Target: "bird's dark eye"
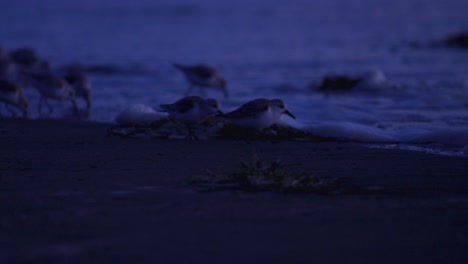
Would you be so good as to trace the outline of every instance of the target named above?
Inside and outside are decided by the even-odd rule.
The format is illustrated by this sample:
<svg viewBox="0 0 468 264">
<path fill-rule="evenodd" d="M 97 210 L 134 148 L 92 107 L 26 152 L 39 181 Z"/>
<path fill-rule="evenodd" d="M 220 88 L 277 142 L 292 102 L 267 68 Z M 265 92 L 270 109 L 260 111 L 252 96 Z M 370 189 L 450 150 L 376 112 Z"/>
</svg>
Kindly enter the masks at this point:
<svg viewBox="0 0 468 264">
<path fill-rule="evenodd" d="M 283 105 L 279 105 L 279 108 L 284 109 L 286 107 Z"/>
</svg>

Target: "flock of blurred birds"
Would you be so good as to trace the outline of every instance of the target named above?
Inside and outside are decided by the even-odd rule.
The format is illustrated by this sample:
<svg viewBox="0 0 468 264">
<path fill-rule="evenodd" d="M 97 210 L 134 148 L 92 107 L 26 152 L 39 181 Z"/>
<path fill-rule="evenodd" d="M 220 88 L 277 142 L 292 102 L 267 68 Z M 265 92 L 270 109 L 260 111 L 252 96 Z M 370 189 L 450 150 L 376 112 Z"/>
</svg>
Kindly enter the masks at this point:
<svg viewBox="0 0 468 264">
<path fill-rule="evenodd" d="M 24 88 L 29 87 L 35 88 L 40 94 L 38 109 L 40 115 L 43 111 L 44 104 L 48 109 L 49 115 L 53 110 L 52 104 L 47 103 L 49 99 L 60 101 L 70 101 L 75 115 L 79 114 L 76 100 L 81 97 L 86 103 L 86 109 L 89 114 L 91 107 L 91 85 L 82 67 L 76 66 L 63 67 L 56 71 L 52 70 L 49 62 L 39 57 L 31 48 L 21 48 L 9 51 L 0 47 L 0 99 L 12 116 L 16 116 L 15 110 L 21 112 L 24 118 L 28 116 L 29 102 L 25 95 Z M 222 113 L 219 106 L 219 102 L 215 99 L 205 99 L 199 96 L 189 96 L 197 87 L 204 98 L 206 88 L 211 88 L 221 91 L 225 98 L 229 97 L 226 80 L 212 67 L 204 65 L 187 66 L 179 64 L 173 66 L 182 72 L 190 85 L 183 98 L 171 104 L 160 104 L 160 111 L 168 114 L 168 119 L 185 125 L 188 131 L 187 138 L 195 138 L 192 127 L 203 122 L 207 119 L 214 116 L 227 120 L 231 123 L 245 128 L 260 129 L 266 128 L 276 123 L 283 113 L 295 118 L 286 108 L 286 104 L 281 99 L 271 99 L 259 98 L 248 102 L 230 113 Z M 123 124 L 134 124 L 143 123 L 141 117 L 154 112 L 152 109 L 130 108 L 131 113 L 125 110 L 126 121 L 122 122 L 122 114 L 117 117 L 117 122 Z M 151 121 L 155 121 L 155 115 L 152 115 Z M 162 116 L 157 115 L 157 120 Z"/>
<path fill-rule="evenodd" d="M 38 109 L 40 116 L 43 111 L 43 105 L 47 106 L 49 114 L 54 109 L 48 102 L 49 99 L 60 101 L 70 101 L 73 107 L 74 114 L 78 114 L 77 99 L 81 98 L 85 101 L 87 113 L 91 108 L 91 86 L 84 67 L 80 65 L 70 65 L 53 70 L 48 61 L 38 56 L 32 48 L 19 48 L 10 51 L 0 47 L 0 100 L 10 112 L 12 116 L 16 116 L 16 112 L 11 107 L 23 113 L 24 118 L 28 116 L 29 103 L 24 93 L 24 89 L 28 87 L 35 88 L 40 94 Z M 198 65 L 188 66 L 175 63 L 174 67 L 182 72 L 190 85 L 184 96 L 191 95 L 198 87 L 200 95 L 205 96 L 205 88 L 211 88 L 221 91 L 225 98 L 229 97 L 226 80 L 212 67 L 205 65 Z M 385 77 L 382 72 L 377 70 L 364 77 L 351 77 L 343 75 L 337 75 L 325 76 L 321 84 L 311 84 L 320 91 L 333 91 L 348 90 L 354 87 L 364 84 L 369 80 L 385 81 Z M 112 69 L 99 68 L 95 71 L 112 71 Z"/>
<path fill-rule="evenodd" d="M 86 107 L 89 113 L 91 106 L 91 86 L 89 81 L 85 74 L 80 68 L 71 66 L 63 68 L 58 72 L 53 71 L 48 61 L 41 58 L 31 48 L 21 48 L 10 51 L 0 47 L 0 100 L 10 112 L 12 116 L 16 115 L 15 110 L 10 107 L 13 107 L 20 111 L 24 117 L 28 117 L 29 102 L 24 93 L 24 88 L 31 87 L 37 89 L 40 94 L 39 107 L 38 112 L 42 113 L 44 104 L 47 106 L 49 113 L 53 111 L 52 105 L 47 102 L 50 99 L 61 101 L 69 101 L 72 103 L 74 114 L 78 115 L 77 98 L 83 98 L 86 103 Z"/>
<path fill-rule="evenodd" d="M 54 110 L 47 100 L 67 101 L 71 102 L 74 115 L 79 116 L 77 99 L 82 98 L 86 105 L 86 116 L 90 114 L 92 97 L 91 84 L 85 73 L 85 68 L 80 65 L 72 65 L 53 70 L 48 61 L 38 56 L 34 50 L 29 48 L 21 48 L 10 50 L 0 47 L 0 100 L 12 116 L 16 116 L 16 111 L 20 111 L 23 117 L 28 117 L 29 102 L 24 93 L 24 88 L 31 87 L 39 91 L 38 113 L 42 116 L 44 104 L 46 106 L 49 114 Z M 181 71 L 188 81 L 189 87 L 183 98 L 171 104 L 160 105 L 159 111 L 167 113 L 166 118 L 184 124 L 188 131 L 188 138 L 195 137 L 191 126 L 198 124 L 211 117 L 218 117 L 240 127 L 249 128 L 260 130 L 276 123 L 283 114 L 295 118 L 287 109 L 285 103 L 280 99 L 272 99 L 258 98 L 246 103 L 230 113 L 221 113 L 217 99 L 204 99 L 206 87 L 220 91 L 225 98 L 229 97 L 226 81 L 216 69 L 206 65 L 193 65 L 189 66 L 175 63 L 174 67 Z M 330 75 L 323 78 L 320 83 L 310 83 L 310 88 L 326 93 L 344 91 L 358 88 L 390 86 L 381 70 L 375 70 L 362 77 L 352 77 L 345 75 Z M 160 115 L 150 108 L 142 106 L 132 106 L 117 116 L 116 121 L 122 125 L 131 125 L 150 122 L 160 119 Z M 429 47 L 437 47 L 443 45 L 450 47 L 463 48 L 468 47 L 468 32 L 451 35 L 441 41 L 434 41 L 426 43 L 411 43 L 414 48 Z M 195 89 L 199 89 L 201 96 L 190 96 Z M 0 117 L 2 113 L 0 108 Z"/>
<path fill-rule="evenodd" d="M 53 70 L 48 61 L 39 57 L 33 49 L 27 48 L 20 48 L 9 51 L 0 46 L 0 102 L 3 102 L 6 108 L 12 116 L 16 116 L 16 111 L 20 111 L 24 117 L 28 117 L 29 102 L 24 93 L 24 88 L 31 87 L 35 89 L 40 93 L 40 97 L 38 107 L 39 114 L 43 113 L 43 106 L 46 105 L 49 113 L 53 111 L 52 105 L 48 104 L 49 99 L 60 101 L 70 101 L 72 105 L 74 114 L 78 116 L 78 107 L 76 101 L 80 97 L 86 102 L 86 109 L 89 114 L 91 107 L 92 94 L 90 82 L 85 73 L 85 70 L 79 65 L 72 65 Z M 186 91 L 186 96 L 193 92 L 194 88 L 198 87 L 204 96 L 204 88 L 209 87 L 221 90 L 226 98 L 230 95 L 228 94 L 226 82 L 214 68 L 205 65 L 187 66 L 179 64 L 174 64 L 175 67 L 184 73 L 190 84 L 189 90 Z"/>
</svg>

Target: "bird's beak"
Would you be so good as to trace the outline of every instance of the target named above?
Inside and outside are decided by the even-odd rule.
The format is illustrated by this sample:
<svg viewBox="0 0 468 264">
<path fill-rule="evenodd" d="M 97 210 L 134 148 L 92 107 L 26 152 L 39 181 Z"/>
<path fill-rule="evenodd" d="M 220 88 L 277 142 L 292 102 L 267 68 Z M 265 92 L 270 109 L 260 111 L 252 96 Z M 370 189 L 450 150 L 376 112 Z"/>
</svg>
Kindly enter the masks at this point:
<svg viewBox="0 0 468 264">
<path fill-rule="evenodd" d="M 219 109 L 215 116 L 223 115 L 223 112 L 220 110 Z"/>
<path fill-rule="evenodd" d="M 287 110 L 283 113 L 286 114 L 293 118 L 293 119 L 297 119 L 296 118 L 292 113 Z"/>
</svg>

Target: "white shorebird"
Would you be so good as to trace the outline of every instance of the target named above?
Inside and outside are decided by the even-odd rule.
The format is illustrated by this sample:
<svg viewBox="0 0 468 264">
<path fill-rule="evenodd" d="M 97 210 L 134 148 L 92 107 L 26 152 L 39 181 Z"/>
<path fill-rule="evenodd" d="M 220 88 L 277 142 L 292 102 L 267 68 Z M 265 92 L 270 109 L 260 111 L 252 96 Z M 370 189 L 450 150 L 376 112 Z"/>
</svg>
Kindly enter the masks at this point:
<svg viewBox="0 0 468 264">
<path fill-rule="evenodd" d="M 174 66 L 182 72 L 190 84 L 189 88 L 185 94 L 187 96 L 191 93 L 194 87 L 198 87 L 202 95 L 206 95 L 205 94 L 204 88 L 211 88 L 220 89 L 223 93 L 225 98 L 229 98 L 229 94 L 227 90 L 227 84 L 224 78 L 213 68 L 209 66 L 203 65 L 186 66 L 175 63 L 174 62 Z"/>
<path fill-rule="evenodd" d="M 72 102 L 74 114 L 78 116 L 78 111 L 76 102 L 75 97 L 75 90 L 69 85 L 67 81 L 53 74 L 49 73 L 27 73 L 27 74 L 32 85 L 34 87 L 41 93 L 41 97 L 39 103 L 38 110 L 40 114 L 41 112 L 42 104 L 45 103 L 49 109 L 49 114 L 53 110 L 52 106 L 47 103 L 47 99 L 59 100 L 57 101 L 69 100 Z"/>
<path fill-rule="evenodd" d="M 269 127 L 278 122 L 281 115 L 286 114 L 295 119 L 295 116 L 288 111 L 285 103 L 280 99 L 275 99 L 271 100 L 262 98 L 260 98 L 248 102 L 237 109 L 231 112 L 224 114 L 219 115 L 233 124 L 233 125 L 245 128 L 255 129 L 260 130 Z"/>
<path fill-rule="evenodd" d="M 28 103 L 23 91 L 22 87 L 13 82 L 4 79 L 0 79 L 0 99 L 5 105 L 7 109 L 11 112 L 12 116 L 15 116 L 15 112 L 8 106 L 11 105 L 22 111 L 23 117 L 27 117 Z"/>
<path fill-rule="evenodd" d="M 189 96 L 181 99 L 171 104 L 166 104 L 160 105 L 162 111 L 167 112 L 171 118 L 183 124 L 187 127 L 188 132 L 187 139 L 193 139 L 195 138 L 192 130 L 192 126 L 203 122 L 213 115 L 222 113 L 219 108 L 219 104 L 217 100 L 213 99 L 204 99 L 198 96 Z"/>
<path fill-rule="evenodd" d="M 75 91 L 75 96 L 83 98 L 85 100 L 86 104 L 87 111 L 89 111 L 91 107 L 91 85 L 88 79 L 84 73 L 81 70 L 77 69 L 69 69 L 65 75 L 64 77 L 67 82 L 72 86 Z"/>
</svg>

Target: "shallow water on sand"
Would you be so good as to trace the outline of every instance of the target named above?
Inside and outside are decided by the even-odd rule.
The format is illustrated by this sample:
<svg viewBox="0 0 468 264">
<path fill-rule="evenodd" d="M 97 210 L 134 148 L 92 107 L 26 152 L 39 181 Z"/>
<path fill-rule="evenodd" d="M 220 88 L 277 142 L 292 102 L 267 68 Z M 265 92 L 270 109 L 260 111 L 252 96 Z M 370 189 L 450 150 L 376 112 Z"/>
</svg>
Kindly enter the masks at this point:
<svg viewBox="0 0 468 264">
<path fill-rule="evenodd" d="M 6 48 L 32 47 L 55 68 L 77 62 L 86 65 L 113 65 L 120 70 L 108 74 L 90 73 L 93 89 L 93 107 L 89 120 L 112 122 L 118 113 L 132 104 L 142 103 L 151 106 L 175 101 L 181 97 L 187 88 L 186 80 L 171 66 L 174 61 L 188 64 L 205 63 L 215 66 L 227 80 L 232 98 L 224 99 L 218 91 L 208 91 L 209 96 L 220 99 L 224 111 L 228 111 L 255 97 L 283 98 L 297 118 L 294 122 L 285 118 L 283 121 L 320 135 L 369 142 L 436 143 L 461 151 L 468 143 L 468 50 L 439 48 L 415 49 L 408 44 L 413 41 L 431 41 L 468 28 L 468 2 L 463 0 L 430 1 L 416 0 L 349 1 L 345 0 L 320 1 L 292 0 L 285 1 L 247 0 L 236 1 L 194 0 L 159 1 L 139 0 L 134 1 L 114 0 L 93 1 L 49 0 L 23 0 L 3 3 L 0 18 L 0 44 Z M 318 83 L 325 74 L 344 74 L 359 77 L 376 70 L 382 71 L 387 82 L 374 83 L 347 93 L 325 94 L 310 88 L 309 83 Z M 38 117 L 37 108 L 38 94 L 33 90 L 26 90 L 32 105 L 32 118 Z M 69 116 L 70 104 L 62 104 L 53 112 L 52 117 Z"/>
</svg>

